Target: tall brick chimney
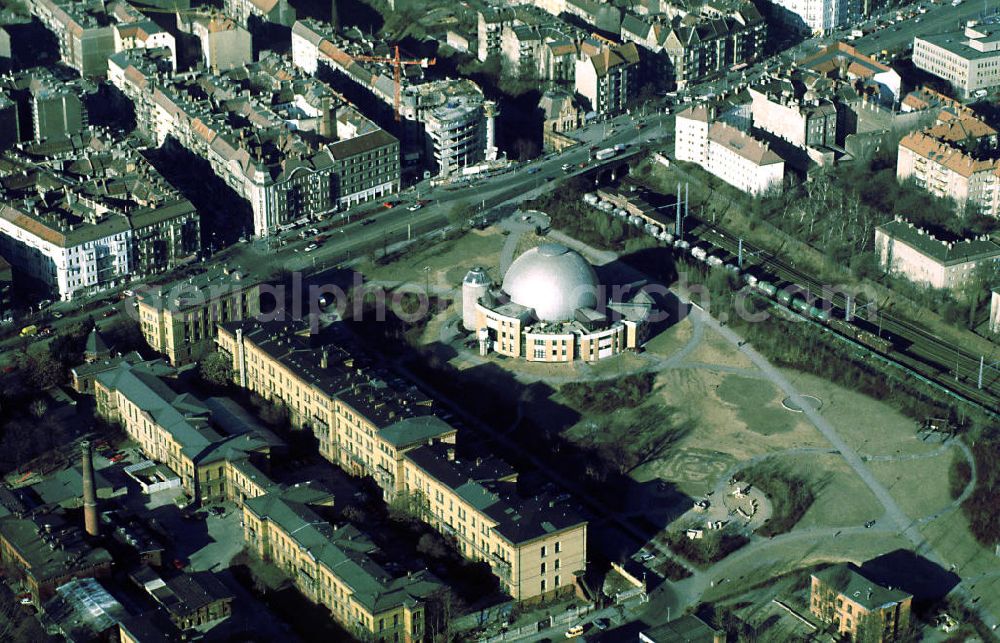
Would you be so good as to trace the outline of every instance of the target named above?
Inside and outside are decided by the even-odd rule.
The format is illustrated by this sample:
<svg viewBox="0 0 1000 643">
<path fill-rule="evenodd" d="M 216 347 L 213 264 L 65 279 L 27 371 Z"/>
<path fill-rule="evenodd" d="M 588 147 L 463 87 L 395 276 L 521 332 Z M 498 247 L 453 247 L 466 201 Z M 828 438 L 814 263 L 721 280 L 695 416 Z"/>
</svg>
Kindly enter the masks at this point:
<svg viewBox="0 0 1000 643">
<path fill-rule="evenodd" d="M 90 536 L 97 536 L 99 532 L 99 522 L 97 512 L 97 501 L 91 447 L 90 441 L 82 441 L 81 445 L 82 465 L 82 483 L 85 530 Z"/>
</svg>

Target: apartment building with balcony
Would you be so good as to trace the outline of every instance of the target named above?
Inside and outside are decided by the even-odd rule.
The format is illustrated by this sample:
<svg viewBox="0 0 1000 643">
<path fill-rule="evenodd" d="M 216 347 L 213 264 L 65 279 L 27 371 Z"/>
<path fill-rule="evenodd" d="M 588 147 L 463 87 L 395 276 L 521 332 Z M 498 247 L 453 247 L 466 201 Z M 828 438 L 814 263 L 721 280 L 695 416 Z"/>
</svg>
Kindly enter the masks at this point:
<svg viewBox="0 0 1000 643">
<path fill-rule="evenodd" d="M 639 53 L 635 43 L 628 43 L 612 46 L 603 44 L 595 51 L 585 44 L 581 48 L 581 57 L 576 61 L 575 74 L 575 91 L 586 99 L 589 103 L 591 110 L 599 114 L 614 114 L 622 112 L 638 92 L 639 80 Z"/>
<path fill-rule="evenodd" d="M 443 587 L 426 571 L 397 576 L 391 575 L 375 561 L 379 549 L 360 531 L 351 524 L 333 525 L 322 517 L 322 512 L 333 503 L 333 495 L 314 483 L 304 483 L 248 500 L 243 509 L 244 540 L 248 549 L 261 559 L 270 562 L 284 573 L 307 599 L 328 609 L 332 618 L 357 639 L 414 643 L 426 640 L 428 600 Z"/>
<path fill-rule="evenodd" d="M 251 205 L 254 235 L 267 237 L 289 223 L 325 216 L 341 208 L 399 191 L 399 140 L 363 117 L 344 98 L 319 81 L 301 74 L 288 61 L 271 54 L 245 68 L 222 74 L 192 72 L 175 76 L 167 75 L 167 63 L 153 50 L 135 50 L 118 53 L 109 59 L 109 81 L 133 101 L 140 130 L 160 146 L 169 138 L 207 161 L 216 175 Z M 350 138 L 336 124 L 344 113 L 350 113 L 354 121 L 366 121 L 362 127 L 350 130 Z"/>
<path fill-rule="evenodd" d="M 961 211 L 996 217 L 1000 214 L 1000 149 L 997 131 L 974 115 L 964 111 L 956 115 L 948 111 L 942 111 L 934 125 L 926 129 L 909 133 L 900 140 L 897 158 L 897 179 L 901 181 L 911 179 L 920 187 L 937 197 L 952 199 Z"/>
<path fill-rule="evenodd" d="M 85 156 L 34 165 L 0 178 L 0 193 L 5 203 L 0 209 L 0 250 L 21 277 L 64 301 L 120 285 L 135 279 L 162 273 L 194 260 L 200 251 L 200 217 L 194 206 L 177 191 L 137 151 L 116 149 L 105 152 L 93 151 Z"/>
<path fill-rule="evenodd" d="M 937 239 L 933 234 L 898 217 L 892 221 L 877 227 L 875 233 L 875 248 L 880 267 L 887 272 L 902 276 L 915 283 L 941 289 L 959 290 L 977 276 L 977 272 L 982 268 L 1000 270 L 1000 246 L 986 236 L 954 240 Z"/>
<path fill-rule="evenodd" d="M 517 474 L 507 463 L 490 457 L 465 460 L 457 456 L 454 446 L 437 442 L 413 449 L 404 455 L 401 491 L 413 511 L 443 534 L 453 538 L 459 550 L 466 558 L 487 563 L 498 578 L 503 590 L 519 601 L 567 590 L 584 574 L 587 562 L 587 522 L 563 501 L 545 496 L 524 498 L 517 495 Z"/>
<path fill-rule="evenodd" d="M 266 467 L 272 450 L 284 448 L 283 442 L 249 415 L 233 409 L 233 402 L 218 398 L 202 401 L 187 393 L 177 393 L 166 380 L 174 371 L 160 362 L 122 363 L 115 368 L 97 375 L 94 384 L 97 413 L 107 421 L 120 424 L 131 439 L 137 442 L 146 457 L 164 464 L 180 478 L 181 486 L 194 503 L 204 503 L 227 500 L 241 501 L 274 488 L 265 475 L 258 475 L 259 466 Z"/>
<path fill-rule="evenodd" d="M 152 349 L 164 355 L 171 364 L 179 366 L 197 361 L 213 350 L 217 325 L 228 322 L 252 319 L 260 314 L 260 281 L 222 267 L 165 285 L 137 289 L 136 297 L 140 328 L 144 338 Z"/>
</svg>

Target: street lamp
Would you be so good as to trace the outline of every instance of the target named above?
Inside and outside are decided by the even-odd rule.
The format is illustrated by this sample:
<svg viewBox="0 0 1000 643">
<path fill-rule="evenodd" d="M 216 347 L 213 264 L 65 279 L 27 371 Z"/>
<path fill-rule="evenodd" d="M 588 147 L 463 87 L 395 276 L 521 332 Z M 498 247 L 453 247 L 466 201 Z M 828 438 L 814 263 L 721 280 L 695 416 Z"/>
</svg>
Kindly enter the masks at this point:
<svg viewBox="0 0 1000 643">
<path fill-rule="evenodd" d="M 425 277 L 425 295 L 429 298 L 430 295 L 429 290 L 429 273 L 430 269 L 429 265 L 424 267 Z"/>
</svg>

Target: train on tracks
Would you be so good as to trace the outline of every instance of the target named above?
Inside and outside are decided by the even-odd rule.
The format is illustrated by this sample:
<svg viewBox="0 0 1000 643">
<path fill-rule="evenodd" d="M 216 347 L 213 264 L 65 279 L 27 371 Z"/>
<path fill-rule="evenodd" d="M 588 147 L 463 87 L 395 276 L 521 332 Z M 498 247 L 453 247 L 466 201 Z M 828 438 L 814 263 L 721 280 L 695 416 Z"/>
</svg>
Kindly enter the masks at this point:
<svg viewBox="0 0 1000 643">
<path fill-rule="evenodd" d="M 788 282 L 782 282 L 772 277 L 765 278 L 739 265 L 738 259 L 727 250 L 702 238 L 678 236 L 664 226 L 651 223 L 645 218 L 632 214 L 610 202 L 602 199 L 595 193 L 586 193 L 582 198 L 584 203 L 643 231 L 667 246 L 672 247 L 677 254 L 686 255 L 694 262 L 700 262 L 711 268 L 726 270 L 755 293 L 803 317 L 828 327 L 837 333 L 871 349 L 886 355 L 909 344 L 907 340 L 882 331 L 866 320 L 856 317 L 851 321 L 847 321 L 843 310 L 799 285 Z"/>
</svg>

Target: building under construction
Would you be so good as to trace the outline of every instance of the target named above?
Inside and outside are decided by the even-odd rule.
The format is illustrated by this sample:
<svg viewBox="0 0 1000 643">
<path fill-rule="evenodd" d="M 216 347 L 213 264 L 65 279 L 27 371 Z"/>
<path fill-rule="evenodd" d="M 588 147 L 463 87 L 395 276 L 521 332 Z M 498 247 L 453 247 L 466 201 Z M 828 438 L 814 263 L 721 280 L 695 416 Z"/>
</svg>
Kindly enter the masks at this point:
<svg viewBox="0 0 1000 643">
<path fill-rule="evenodd" d="M 292 60 L 300 69 L 330 81 L 338 89 L 376 118 L 382 126 L 394 132 L 401 142 L 403 170 L 413 175 L 425 171 L 437 176 L 450 176 L 482 161 L 496 159 L 495 130 L 494 123 L 498 112 L 496 104 L 486 99 L 476 83 L 468 79 L 425 81 L 420 70 L 421 61 L 401 61 L 387 56 L 379 59 L 377 48 L 337 36 L 329 25 L 313 20 L 296 21 L 292 29 Z M 405 73 L 393 67 L 406 64 Z"/>
</svg>

